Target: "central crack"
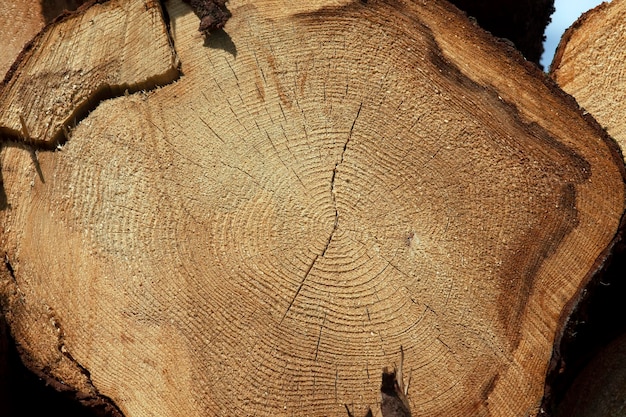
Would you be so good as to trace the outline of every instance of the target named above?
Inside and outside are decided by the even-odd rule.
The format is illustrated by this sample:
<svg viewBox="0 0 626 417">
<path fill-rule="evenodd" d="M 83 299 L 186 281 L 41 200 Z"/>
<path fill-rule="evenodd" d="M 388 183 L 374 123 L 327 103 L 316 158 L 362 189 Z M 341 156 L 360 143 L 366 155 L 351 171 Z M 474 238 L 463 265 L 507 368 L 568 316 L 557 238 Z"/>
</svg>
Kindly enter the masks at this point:
<svg viewBox="0 0 626 417">
<path fill-rule="evenodd" d="M 331 197 L 335 213 L 335 218 L 333 227 L 326 244 L 321 254 L 315 256 L 304 275 L 293 297 L 280 322 L 282 323 L 295 301 L 312 269 L 319 258 L 324 257 L 331 243 L 338 226 L 338 222 L 339 218 L 337 204 L 335 186 L 335 181 L 338 168 L 344 161 L 345 153 L 352 136 L 354 128 L 361 111 L 363 102 L 361 102 L 358 109 L 350 129 L 347 140 L 344 144 L 339 160 L 335 164 L 331 178 L 330 187 Z"/>
<path fill-rule="evenodd" d="M 323 257 L 328 249 L 333 238 L 334 234 L 338 227 L 338 222 L 339 218 L 337 205 L 335 185 L 335 181 L 338 168 L 344 161 L 345 153 L 352 136 L 354 128 L 361 111 L 362 107 L 362 102 L 361 102 L 358 109 L 349 132 L 348 137 L 343 147 L 341 155 L 339 161 L 335 164 L 331 178 L 331 183 L 330 187 L 331 195 L 335 212 L 335 217 L 334 226 L 330 234 L 326 245 L 321 255 Z"/>
</svg>

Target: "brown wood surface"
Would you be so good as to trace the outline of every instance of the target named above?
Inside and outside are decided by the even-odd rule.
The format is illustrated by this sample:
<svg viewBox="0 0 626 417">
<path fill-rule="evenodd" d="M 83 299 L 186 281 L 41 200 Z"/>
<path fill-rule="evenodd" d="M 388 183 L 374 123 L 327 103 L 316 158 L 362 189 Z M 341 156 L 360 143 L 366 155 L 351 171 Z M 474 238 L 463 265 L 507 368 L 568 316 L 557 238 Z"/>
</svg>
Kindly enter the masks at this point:
<svg viewBox="0 0 626 417">
<path fill-rule="evenodd" d="M 126 416 L 158 415 L 175 416 L 345 416 L 347 403 L 358 417 L 380 401 L 381 368 L 392 366 L 403 346 L 405 374 L 411 375 L 408 397 L 413 416 L 524 416 L 538 413 L 554 344 L 577 297 L 610 248 L 624 210 L 624 167 L 615 143 L 535 66 L 479 29 L 446 2 L 320 1 L 302 2 L 232 0 L 227 5 L 233 15 L 224 28 L 205 39 L 198 31 L 198 18 L 185 4 L 172 0 L 167 5 L 173 43 L 164 50 L 161 14 L 139 2 L 105 3 L 91 18 L 112 13 L 98 37 L 84 19 L 67 31 L 68 20 L 51 26 L 1 91 L 0 122 L 8 136 L 0 153 L 5 204 L 0 216 L 5 264 L 0 287 L 9 323 L 30 364 L 58 382 L 78 389 L 86 398 L 110 401 Z M 72 128 L 75 100 L 58 108 L 50 100 L 24 110 L 42 74 L 62 74 L 63 63 L 74 70 L 98 68 L 57 87 L 85 92 L 111 84 L 112 98 L 85 101 L 94 108 Z M 181 79 L 156 89 L 146 81 L 171 68 L 173 54 L 181 60 Z M 153 89 L 122 94 L 127 66 L 134 84 Z M 136 32 L 147 41 L 109 45 Z M 41 120 L 51 120 L 47 133 Z"/>
<path fill-rule="evenodd" d="M 619 144 L 623 155 L 626 148 L 626 75 L 624 63 L 626 59 L 626 0 L 614 0 L 610 3 L 605 3 L 586 13 L 568 29 L 562 39 L 551 67 L 551 75 L 563 89 L 574 96 L 580 106 L 597 120 Z M 624 315 L 623 301 L 625 268 L 624 263 L 625 252 L 622 247 L 621 259 L 616 259 L 611 276 L 602 279 L 602 285 L 610 284 L 599 292 L 607 293 L 603 314 L 598 318 L 605 321 L 586 331 L 592 341 L 585 343 L 581 341 L 582 351 L 588 353 L 579 358 L 572 354 L 570 368 L 575 368 L 588 361 L 586 368 L 578 375 L 558 410 L 557 416 L 615 416 L 623 414 L 626 401 L 624 390 L 626 370 L 624 359 L 626 340 L 624 336 L 618 337 L 606 348 L 600 347 L 624 331 L 623 319 Z M 595 355 L 590 361 L 590 352 Z"/>
</svg>

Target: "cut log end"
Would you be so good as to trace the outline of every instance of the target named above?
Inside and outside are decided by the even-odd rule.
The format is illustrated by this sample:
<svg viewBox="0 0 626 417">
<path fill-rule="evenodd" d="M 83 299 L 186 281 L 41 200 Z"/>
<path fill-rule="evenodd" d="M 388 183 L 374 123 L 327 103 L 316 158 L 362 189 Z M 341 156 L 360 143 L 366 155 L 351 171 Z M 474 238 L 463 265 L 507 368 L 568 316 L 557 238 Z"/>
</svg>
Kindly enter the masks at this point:
<svg viewBox="0 0 626 417">
<path fill-rule="evenodd" d="M 624 207 L 624 168 L 601 130 L 594 126 L 539 73 L 508 52 L 446 2 L 308 2 L 287 8 L 273 1 L 232 1 L 228 32 L 237 54 L 198 43 L 198 17 L 182 1 L 167 2 L 174 43 L 185 77 L 148 93 L 124 95 L 100 102 L 78 124 L 60 152 L 38 152 L 41 178 L 22 147 L 3 147 L 0 156 L 7 209 L 0 213 L 3 249 L 14 273 L 3 275 L 2 286 L 15 335 L 51 377 L 76 380 L 116 404 L 125 415 L 345 415 L 345 404 L 353 404 L 357 416 L 381 400 L 380 370 L 394 360 L 399 345 L 403 346 L 422 414 L 433 416 L 525 413 L 539 405 L 554 340 L 561 330 L 561 315 L 584 286 L 597 261 L 614 238 Z M 91 60 L 122 63 L 92 76 L 102 78 L 132 60 L 133 74 L 154 71 L 151 55 L 110 52 L 104 40 Z M 11 86 L 16 98 L 29 91 L 27 80 L 44 72 L 50 60 L 33 57 Z M 0 122 L 19 131 L 22 100 L 0 102 Z M 32 137 L 44 112 L 37 106 L 24 120 Z M 158 62 L 171 68 L 170 42 Z M 145 10 L 144 1 L 122 3 L 131 10 Z M 59 38 L 62 25 L 53 26 L 45 39 Z M 128 38 L 129 25 L 116 25 L 120 39 Z M 57 50 L 47 47 L 39 52 L 43 58 Z M 405 394 L 398 379 L 393 388 Z"/>
<path fill-rule="evenodd" d="M 626 291 L 622 285 L 625 268 L 623 260 L 626 252 L 623 241 L 617 241 L 609 254 L 613 259 L 611 264 L 602 266 L 603 274 L 597 276 L 578 312 L 570 321 L 570 330 L 567 339 L 563 343 L 554 375 L 550 376 L 554 389 L 549 398 L 552 404 L 564 398 L 562 405 L 555 409 L 557 416 L 574 415 L 617 415 L 618 404 L 623 404 L 623 395 L 614 393 L 623 372 L 623 365 L 609 369 L 605 363 L 617 360 L 624 343 L 623 335 L 626 330 L 615 318 L 623 316 L 623 298 Z M 626 142 L 626 82 L 622 64 L 626 58 L 626 32 L 623 27 L 626 20 L 626 2 L 621 0 L 602 4 L 584 14 L 563 36 L 551 67 L 551 75 L 562 88 L 576 99 L 577 103 L 611 135 L 625 157 Z M 596 353 L 600 352 L 594 363 L 581 373 L 568 394 L 564 392 L 573 376 L 583 369 L 584 361 Z M 599 394 L 587 389 L 591 385 L 602 386 L 608 395 Z M 608 344 L 614 338 L 612 353 L 602 352 L 602 348 Z M 581 395 L 584 386 L 589 395 Z"/>
</svg>

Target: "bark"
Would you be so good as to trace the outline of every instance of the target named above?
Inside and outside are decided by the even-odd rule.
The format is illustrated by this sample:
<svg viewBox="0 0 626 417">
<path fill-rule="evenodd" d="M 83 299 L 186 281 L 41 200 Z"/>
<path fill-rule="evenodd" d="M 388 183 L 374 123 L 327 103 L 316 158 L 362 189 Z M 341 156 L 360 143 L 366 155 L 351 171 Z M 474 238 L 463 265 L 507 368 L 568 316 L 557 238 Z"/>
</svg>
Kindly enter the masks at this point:
<svg viewBox="0 0 626 417">
<path fill-rule="evenodd" d="M 624 167 L 615 143 L 537 68 L 478 28 L 447 2 L 291 2 L 230 0 L 231 17 L 222 29 L 206 37 L 198 31 L 199 19 L 184 2 L 167 2 L 171 43 L 157 3 L 110 1 L 51 25 L 16 66 L 0 92 L 0 123 L 5 138 L 1 158 L 5 205 L 0 217 L 6 266 L 0 283 L 8 320 L 32 367 L 96 400 L 107 401 L 126 416 L 169 415 L 346 416 L 346 404 L 357 417 L 381 402 L 381 369 L 392 366 L 403 346 L 405 374 L 412 374 L 407 397 L 412 415 L 444 416 L 481 415 L 517 416 L 538 414 L 554 343 L 560 339 L 566 319 L 588 281 L 611 249 L 624 209 Z M 68 97 L 60 103 L 49 97 L 35 100 L 36 92 L 51 90 L 50 97 Z"/>
<path fill-rule="evenodd" d="M 545 39 L 544 33 L 547 26 L 550 22 L 550 17 L 554 11 L 554 0 L 449 0 L 454 4 L 469 15 L 477 19 L 478 23 L 495 36 L 510 40 L 528 60 L 538 65 L 544 50 L 543 43 Z"/>
<path fill-rule="evenodd" d="M 0 415 L 4 417 L 14 417 L 52 415 L 61 415 L 65 417 L 102 417 L 112 415 L 103 408 L 86 407 L 81 405 L 75 398 L 74 393 L 69 390 L 61 392 L 46 384 L 46 381 L 28 370 L 22 363 L 3 316 L 0 316 Z"/>
<path fill-rule="evenodd" d="M 40 0 L 41 14 L 47 24 L 51 22 L 61 15 L 69 11 L 73 11 L 77 9 L 89 0 Z"/>
</svg>

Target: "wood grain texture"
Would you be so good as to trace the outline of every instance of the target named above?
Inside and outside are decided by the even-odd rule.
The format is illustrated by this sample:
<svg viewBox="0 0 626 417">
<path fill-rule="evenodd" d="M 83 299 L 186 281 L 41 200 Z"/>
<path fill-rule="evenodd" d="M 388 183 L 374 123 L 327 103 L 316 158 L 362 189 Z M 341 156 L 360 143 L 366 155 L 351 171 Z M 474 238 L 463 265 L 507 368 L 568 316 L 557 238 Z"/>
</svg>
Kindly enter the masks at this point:
<svg viewBox="0 0 626 417">
<path fill-rule="evenodd" d="M 2 286 L 12 328 L 35 364 L 52 376 L 99 398 L 109 398 L 127 417 L 149 415 L 186 416 L 346 416 L 345 404 L 353 404 L 355 416 L 380 402 L 380 370 L 393 364 L 402 345 L 405 349 L 405 370 L 413 374 L 408 399 L 414 416 L 523 416 L 537 413 L 553 345 L 575 300 L 611 244 L 624 209 L 624 167 L 613 142 L 536 68 L 480 30 L 446 2 L 333 2 L 229 1 L 232 18 L 206 41 L 197 30 L 198 18 L 184 3 L 168 1 L 173 39 L 184 76 L 162 88 L 103 101 L 77 125 L 61 151 L 39 153 L 40 178 L 28 152 L 16 146 L 2 148 L 1 161 L 6 207 L 0 214 L 3 250 L 12 272 L 3 271 Z M 5 101 L 1 120 L 18 111 Z"/>
<path fill-rule="evenodd" d="M 2 53 L 0 53 L 0 78 L 3 78 L 23 48 L 45 25 L 45 19 L 41 12 L 41 7 L 31 2 L 7 0 L 0 0 L 0 21 L 4 23 L 0 27 L 0 39 L 2 47 Z"/>
<path fill-rule="evenodd" d="M 11 69 L 0 87 L 0 132 L 7 136 L 25 139 L 29 142 L 39 142 L 58 143 L 66 140 L 62 127 L 73 126 L 75 120 L 81 118 L 101 100 L 123 94 L 125 90 L 135 91 L 169 83 L 178 77 L 177 64 L 163 19 L 159 3 L 155 1 L 113 1 L 93 5 L 82 13 L 70 14 L 61 19 L 52 29 L 40 33 L 20 55 L 20 59 Z"/>
<path fill-rule="evenodd" d="M 580 105 L 590 112 L 619 144 L 623 151 L 626 146 L 626 73 L 624 66 L 626 59 L 626 0 L 615 0 L 610 3 L 604 3 L 581 17 L 565 34 L 560 44 L 551 68 L 551 74 L 563 89 L 574 96 Z"/>
<path fill-rule="evenodd" d="M 0 0 L 0 19 L 3 23 L 0 27 L 0 44 L 3 48 L 0 57 L 0 78 L 3 78 L 20 54 L 23 49 L 45 25 L 62 15 L 79 8 L 86 0 L 54 0 L 26 1 Z"/>
</svg>

